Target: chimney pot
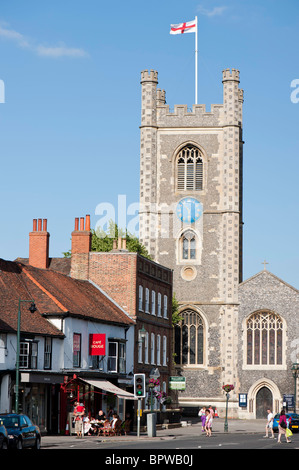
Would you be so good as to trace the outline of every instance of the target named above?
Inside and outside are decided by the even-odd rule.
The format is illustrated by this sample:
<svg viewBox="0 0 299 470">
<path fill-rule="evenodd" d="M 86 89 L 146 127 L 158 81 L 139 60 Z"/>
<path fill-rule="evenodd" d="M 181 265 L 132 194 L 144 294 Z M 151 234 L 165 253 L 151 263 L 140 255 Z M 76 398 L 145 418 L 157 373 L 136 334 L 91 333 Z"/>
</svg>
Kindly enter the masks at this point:
<svg viewBox="0 0 299 470">
<path fill-rule="evenodd" d="M 79 229 L 79 218 L 75 218 L 75 231 L 78 231 Z"/>
<path fill-rule="evenodd" d="M 85 229 L 86 231 L 90 231 L 90 215 L 86 215 L 86 220 Z"/>
<path fill-rule="evenodd" d="M 84 231 L 84 217 L 81 217 L 80 220 L 80 231 Z"/>
<path fill-rule="evenodd" d="M 49 239 L 50 235 L 47 231 L 47 219 L 33 219 L 33 231 L 29 233 L 29 264 L 35 267 L 43 269 L 47 269 L 49 265 Z"/>
</svg>

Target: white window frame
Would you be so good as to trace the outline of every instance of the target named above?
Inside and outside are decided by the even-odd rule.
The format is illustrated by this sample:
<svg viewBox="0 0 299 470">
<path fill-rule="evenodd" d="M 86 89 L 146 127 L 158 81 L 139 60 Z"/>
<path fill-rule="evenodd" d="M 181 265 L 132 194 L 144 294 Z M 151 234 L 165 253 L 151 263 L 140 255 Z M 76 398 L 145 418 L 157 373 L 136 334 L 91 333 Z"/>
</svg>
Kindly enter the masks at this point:
<svg viewBox="0 0 299 470">
<path fill-rule="evenodd" d="M 151 364 L 155 365 L 155 334 L 153 333 L 151 333 Z"/>
<path fill-rule="evenodd" d="M 144 363 L 147 364 L 149 363 L 148 358 L 149 360 L 149 334 L 150 333 L 146 332 L 144 343 L 145 346 L 144 351 Z"/>
<path fill-rule="evenodd" d="M 118 348 L 119 344 L 118 341 L 109 341 L 108 344 L 108 372 L 113 373 L 117 373 L 118 371 Z M 116 350 L 115 355 L 111 355 L 110 352 L 110 346 L 115 345 Z M 113 364 L 115 364 L 115 367 L 112 367 Z"/>
<path fill-rule="evenodd" d="M 123 342 L 119 342 L 118 351 L 118 372 L 121 374 L 125 374 L 126 372 L 126 344 Z"/>
<path fill-rule="evenodd" d="M 161 335 L 158 334 L 157 337 L 157 349 L 156 358 L 156 362 L 158 366 L 161 366 Z"/>
<path fill-rule="evenodd" d="M 151 313 L 152 315 L 156 315 L 156 293 L 153 289 L 152 291 L 151 302 Z"/>
<path fill-rule="evenodd" d="M 162 354 L 163 364 L 161 365 L 166 366 L 167 364 L 167 336 L 163 335 L 163 352 Z"/>
<path fill-rule="evenodd" d="M 164 295 L 163 298 L 163 318 L 168 319 L 168 299 L 167 295 Z"/>
<path fill-rule="evenodd" d="M 44 342 L 45 340 L 44 349 L 44 368 L 45 370 L 49 370 L 51 369 L 52 359 L 52 338 L 50 337 L 45 337 Z"/>
<path fill-rule="evenodd" d="M 19 363 L 19 367 L 23 369 L 37 369 L 38 367 L 38 343 L 35 341 L 21 341 L 20 344 Z"/>
<path fill-rule="evenodd" d="M 147 287 L 145 290 L 145 313 L 150 313 L 149 310 L 149 290 Z"/>
<path fill-rule="evenodd" d="M 162 317 L 162 298 L 161 293 L 158 293 L 158 306 L 157 315 L 158 317 Z"/>
<path fill-rule="evenodd" d="M 143 311 L 143 286 L 139 285 L 139 311 Z"/>
<path fill-rule="evenodd" d="M 143 362 L 142 359 L 142 346 L 143 342 L 142 340 L 138 340 L 138 363 L 142 363 Z M 139 337 L 139 333 L 140 329 L 138 332 L 138 339 Z"/>
</svg>

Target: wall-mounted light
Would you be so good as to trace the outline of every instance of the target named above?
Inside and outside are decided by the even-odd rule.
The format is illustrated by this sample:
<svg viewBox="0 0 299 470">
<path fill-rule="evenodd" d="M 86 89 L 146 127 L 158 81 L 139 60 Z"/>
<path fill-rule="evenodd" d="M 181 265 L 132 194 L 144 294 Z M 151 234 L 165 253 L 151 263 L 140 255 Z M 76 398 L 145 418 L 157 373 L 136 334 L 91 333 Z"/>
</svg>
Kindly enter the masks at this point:
<svg viewBox="0 0 299 470">
<path fill-rule="evenodd" d="M 138 342 L 144 342 L 144 341 L 146 337 L 147 332 L 146 331 L 144 328 L 143 324 L 142 327 L 138 332 Z"/>
</svg>

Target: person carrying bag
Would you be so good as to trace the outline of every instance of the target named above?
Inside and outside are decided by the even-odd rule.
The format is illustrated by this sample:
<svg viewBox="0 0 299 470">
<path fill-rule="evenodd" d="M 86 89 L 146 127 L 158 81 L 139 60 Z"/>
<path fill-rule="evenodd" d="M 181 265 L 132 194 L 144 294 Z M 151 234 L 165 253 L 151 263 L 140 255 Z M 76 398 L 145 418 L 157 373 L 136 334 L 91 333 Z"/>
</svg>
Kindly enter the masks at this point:
<svg viewBox="0 0 299 470">
<path fill-rule="evenodd" d="M 287 432 L 287 431 L 291 432 L 287 427 L 287 422 L 285 412 L 283 409 L 280 414 L 279 423 L 279 427 L 278 425 L 279 430 L 278 439 L 277 443 L 281 443 L 281 435 L 284 434 L 286 438 L 286 442 L 288 443 L 292 442 L 288 439 Z"/>
</svg>

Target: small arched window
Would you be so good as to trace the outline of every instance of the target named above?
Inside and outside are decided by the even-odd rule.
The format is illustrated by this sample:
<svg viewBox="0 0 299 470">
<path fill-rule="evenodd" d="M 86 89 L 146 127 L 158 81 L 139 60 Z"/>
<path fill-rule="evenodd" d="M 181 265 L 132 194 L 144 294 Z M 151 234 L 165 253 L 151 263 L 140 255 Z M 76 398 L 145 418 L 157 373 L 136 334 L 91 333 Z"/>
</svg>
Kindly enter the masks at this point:
<svg viewBox="0 0 299 470">
<path fill-rule="evenodd" d="M 194 365 L 203 364 L 203 350 L 204 346 L 203 341 L 204 341 L 203 328 L 203 321 L 199 313 L 188 309 L 181 313 L 182 321 L 175 328 L 175 362 L 179 365 Z"/>
<path fill-rule="evenodd" d="M 203 161 L 201 153 L 199 149 L 193 146 L 188 145 L 183 148 L 179 153 L 177 159 L 177 190 L 182 191 L 197 191 L 203 189 Z"/>
<path fill-rule="evenodd" d="M 191 230 L 186 230 L 181 237 L 181 256 L 183 260 L 195 260 L 197 255 L 196 244 L 196 237 L 195 233 Z"/>
</svg>

